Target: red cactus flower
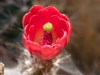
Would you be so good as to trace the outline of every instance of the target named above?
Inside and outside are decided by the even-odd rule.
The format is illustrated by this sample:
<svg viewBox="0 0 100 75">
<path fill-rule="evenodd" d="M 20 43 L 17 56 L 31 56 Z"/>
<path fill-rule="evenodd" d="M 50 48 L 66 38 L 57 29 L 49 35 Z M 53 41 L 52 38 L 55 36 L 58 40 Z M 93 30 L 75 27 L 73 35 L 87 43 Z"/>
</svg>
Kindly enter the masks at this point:
<svg viewBox="0 0 100 75">
<path fill-rule="evenodd" d="M 59 54 L 61 53 L 61 52 L 68 42 L 69 38 L 71 34 L 71 25 L 69 21 L 68 17 L 63 14 L 62 14 L 55 8 L 51 6 L 49 6 L 45 8 L 44 7 L 39 5 L 36 5 L 32 7 L 31 8 L 28 13 L 25 14 L 22 20 L 24 31 L 23 38 L 22 36 L 23 43 L 24 45 L 31 55 L 37 55 L 40 59 L 45 60 L 53 59 L 55 57 Z"/>
</svg>

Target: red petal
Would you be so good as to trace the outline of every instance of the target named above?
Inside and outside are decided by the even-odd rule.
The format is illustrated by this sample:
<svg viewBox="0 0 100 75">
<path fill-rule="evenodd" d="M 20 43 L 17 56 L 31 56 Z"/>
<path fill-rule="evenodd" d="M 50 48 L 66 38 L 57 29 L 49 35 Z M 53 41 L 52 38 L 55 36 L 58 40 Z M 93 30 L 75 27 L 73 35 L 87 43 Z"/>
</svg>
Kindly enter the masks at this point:
<svg viewBox="0 0 100 75">
<path fill-rule="evenodd" d="M 32 7 L 31 8 L 29 11 L 30 12 L 32 12 L 33 16 L 35 13 L 36 15 L 39 10 L 44 8 L 44 7 L 40 5 L 36 5 Z"/>
<path fill-rule="evenodd" d="M 45 17 L 37 16 L 39 15 L 35 15 L 31 17 L 29 24 L 29 26 L 34 25 L 36 27 L 34 28 L 39 28 L 43 27 L 43 26 L 46 22 L 44 18 Z"/>
<path fill-rule="evenodd" d="M 68 40 L 67 41 L 68 37 L 67 32 L 64 31 L 64 34 L 62 38 L 58 40 L 60 41 L 57 42 L 57 44 L 59 44 L 63 47 L 65 47 L 66 43 Z"/>
<path fill-rule="evenodd" d="M 72 32 L 72 24 L 71 26 L 70 22 L 68 22 L 69 27 L 68 28 L 68 41 L 70 37 Z"/>
<path fill-rule="evenodd" d="M 40 54 L 42 53 L 38 52 L 36 53 L 38 54 L 36 54 L 39 59 L 43 60 L 47 60 L 49 59 L 45 56 Z"/>
<path fill-rule="evenodd" d="M 26 49 L 29 50 L 29 47 L 26 36 L 23 34 L 22 39 L 22 41 Z"/>
<path fill-rule="evenodd" d="M 61 38 L 63 35 L 62 27 L 62 23 L 59 17 L 55 15 L 51 16 L 51 17 L 49 22 L 52 23 L 54 29 L 52 30 L 55 31 L 59 38 Z"/>
<path fill-rule="evenodd" d="M 58 38 L 58 34 L 53 30 L 52 33 L 53 39 L 53 43 L 55 43 Z"/>
<path fill-rule="evenodd" d="M 42 48 L 41 53 L 42 55 L 48 57 L 53 51 L 52 47 L 49 45 L 44 45 Z"/>
<path fill-rule="evenodd" d="M 53 53 L 47 58 L 53 59 L 54 58 L 59 54 L 60 54 L 63 49 L 63 47 L 59 44 L 57 44 L 54 48 Z"/>
<path fill-rule="evenodd" d="M 43 25 L 46 23 L 44 18 L 40 16 L 36 15 L 34 17 L 33 15 L 31 19 L 30 20 L 30 25 L 28 26 L 34 25 L 34 31 L 33 31 L 35 36 L 33 37 L 36 38 L 32 40 L 35 42 L 38 42 L 39 43 L 41 39 L 41 38 L 43 35 Z M 32 33 L 32 32 L 31 31 L 31 33 Z M 39 35 L 38 36 L 38 34 L 39 34 Z"/>
<path fill-rule="evenodd" d="M 30 41 L 29 39 L 28 42 L 29 46 L 32 51 L 40 51 L 41 49 L 41 47 L 38 43 Z"/>
<path fill-rule="evenodd" d="M 24 28 L 24 32 L 25 36 L 28 36 L 29 32 L 29 30 L 30 26 L 28 25 L 27 24 Z"/>
<path fill-rule="evenodd" d="M 44 9 L 47 9 L 50 15 L 50 16 L 55 15 L 59 16 L 60 18 L 61 16 L 61 15 L 59 11 L 55 8 L 51 6 L 49 6 Z"/>
<path fill-rule="evenodd" d="M 28 36 L 29 34 L 29 38 L 32 42 L 35 36 L 35 29 L 33 24 L 31 27 L 30 25 Z"/>
<path fill-rule="evenodd" d="M 65 21 L 64 19 L 60 19 L 62 20 L 62 26 L 65 32 L 66 30 L 67 32 L 67 39 L 68 41 L 71 34 L 72 30 L 72 26 L 69 21 Z"/>
<path fill-rule="evenodd" d="M 45 20 L 46 23 L 47 21 L 50 17 L 52 15 L 50 15 L 48 10 L 44 8 L 44 9 L 39 10 L 37 14 L 41 17 L 43 17 L 41 18 Z"/>
<path fill-rule="evenodd" d="M 38 51 L 37 54 L 37 56 L 42 60 L 47 60 L 51 58 L 47 57 L 52 54 L 53 50 L 53 48 L 49 45 L 44 45 L 41 50 L 42 51 Z"/>
<path fill-rule="evenodd" d="M 62 14 L 62 18 L 67 21 L 69 21 L 68 17 L 66 16 L 68 15 Z"/>
<path fill-rule="evenodd" d="M 69 26 L 68 21 L 67 21 L 63 19 L 61 19 L 62 23 L 62 28 L 63 30 L 68 32 L 68 28 Z"/>
<path fill-rule="evenodd" d="M 30 12 L 28 13 L 27 13 L 24 15 L 22 20 L 23 28 L 28 24 L 29 24 L 29 21 L 33 14 Z"/>
</svg>

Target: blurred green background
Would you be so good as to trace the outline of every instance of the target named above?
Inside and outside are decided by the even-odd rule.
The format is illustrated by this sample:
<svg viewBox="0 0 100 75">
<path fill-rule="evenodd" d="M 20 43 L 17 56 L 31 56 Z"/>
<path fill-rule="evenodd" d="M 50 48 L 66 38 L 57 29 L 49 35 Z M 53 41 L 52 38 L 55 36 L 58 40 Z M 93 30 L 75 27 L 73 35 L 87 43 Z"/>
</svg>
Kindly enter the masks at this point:
<svg viewBox="0 0 100 75">
<path fill-rule="evenodd" d="M 21 39 L 23 31 L 22 28 L 22 23 L 21 23 L 23 15 L 29 10 L 31 6 L 37 4 L 45 6 L 45 7 L 50 5 L 56 7 L 61 13 L 66 14 L 69 18 L 71 22 L 73 29 L 71 37 L 69 41 L 69 43 L 66 48 L 66 51 L 70 53 L 74 62 L 77 66 L 84 74 L 89 75 L 100 75 L 100 0 L 0 0 L 0 62 L 2 62 L 7 65 L 6 66 L 10 67 L 17 63 L 16 57 L 17 58 L 20 51 L 20 47 L 23 47 Z"/>
</svg>

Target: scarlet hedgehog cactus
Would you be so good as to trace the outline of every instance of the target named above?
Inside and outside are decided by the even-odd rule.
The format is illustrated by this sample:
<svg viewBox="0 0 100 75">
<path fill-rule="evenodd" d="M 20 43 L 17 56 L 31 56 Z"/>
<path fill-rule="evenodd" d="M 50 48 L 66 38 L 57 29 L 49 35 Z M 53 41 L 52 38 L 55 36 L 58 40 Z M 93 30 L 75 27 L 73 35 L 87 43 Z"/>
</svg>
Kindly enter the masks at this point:
<svg viewBox="0 0 100 75">
<path fill-rule="evenodd" d="M 23 28 L 24 28 L 24 32 L 22 37 L 23 43 L 24 45 L 31 55 L 36 55 L 39 59 L 44 60 L 49 60 L 55 58 L 58 54 L 62 53 L 61 52 L 68 42 L 69 38 L 71 34 L 71 30 L 72 28 L 69 20 L 68 17 L 63 14 L 62 14 L 55 8 L 51 6 L 46 7 L 44 8 L 43 6 L 39 5 L 34 5 L 36 6 L 32 6 L 28 13 L 25 14 L 22 20 Z"/>
</svg>

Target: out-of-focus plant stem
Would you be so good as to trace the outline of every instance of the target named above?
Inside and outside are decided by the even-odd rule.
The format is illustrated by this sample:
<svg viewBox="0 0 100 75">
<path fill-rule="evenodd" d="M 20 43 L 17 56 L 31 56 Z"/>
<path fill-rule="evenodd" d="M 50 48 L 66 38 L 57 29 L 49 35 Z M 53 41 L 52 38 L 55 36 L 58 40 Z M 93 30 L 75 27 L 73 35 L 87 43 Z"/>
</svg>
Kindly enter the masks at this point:
<svg viewBox="0 0 100 75">
<path fill-rule="evenodd" d="M 43 66 L 43 68 L 36 70 L 36 72 L 32 75 L 51 75 L 51 68 L 53 67 L 53 63 L 52 60 L 47 60 L 45 61 L 41 61 L 41 63 Z"/>
</svg>

